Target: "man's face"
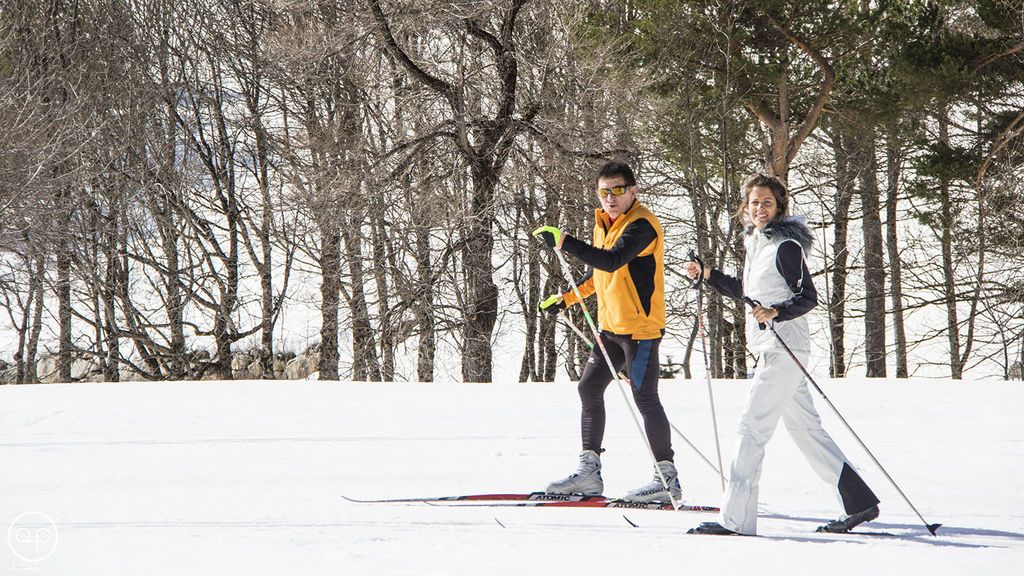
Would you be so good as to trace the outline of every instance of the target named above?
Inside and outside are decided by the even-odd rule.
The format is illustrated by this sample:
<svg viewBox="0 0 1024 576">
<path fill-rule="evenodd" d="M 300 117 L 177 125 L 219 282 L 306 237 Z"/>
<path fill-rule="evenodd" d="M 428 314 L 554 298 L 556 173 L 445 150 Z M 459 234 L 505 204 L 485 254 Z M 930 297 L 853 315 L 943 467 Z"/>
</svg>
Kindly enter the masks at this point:
<svg viewBox="0 0 1024 576">
<path fill-rule="evenodd" d="M 637 189 L 636 185 L 626 186 L 626 180 L 620 176 L 613 177 L 603 177 L 598 179 L 597 184 L 597 194 L 602 207 L 609 216 L 614 219 L 630 208 L 636 196 Z M 615 192 L 621 192 L 623 187 L 626 190 L 620 195 L 615 195 Z"/>
</svg>

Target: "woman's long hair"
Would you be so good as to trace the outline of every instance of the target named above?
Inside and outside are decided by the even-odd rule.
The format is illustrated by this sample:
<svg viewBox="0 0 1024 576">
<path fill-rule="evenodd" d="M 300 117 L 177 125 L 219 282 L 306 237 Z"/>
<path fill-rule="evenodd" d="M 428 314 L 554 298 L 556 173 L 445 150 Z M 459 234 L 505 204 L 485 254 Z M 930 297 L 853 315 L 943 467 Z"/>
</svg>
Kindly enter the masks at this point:
<svg viewBox="0 0 1024 576">
<path fill-rule="evenodd" d="M 789 204 L 788 191 L 784 183 L 779 178 L 761 173 L 755 173 L 747 178 L 741 186 L 742 194 L 742 199 L 734 215 L 737 221 L 743 226 L 749 226 L 746 216 L 749 193 L 755 187 L 761 186 L 771 190 L 776 201 L 777 211 L 772 223 L 780 221 L 788 215 Z"/>
</svg>

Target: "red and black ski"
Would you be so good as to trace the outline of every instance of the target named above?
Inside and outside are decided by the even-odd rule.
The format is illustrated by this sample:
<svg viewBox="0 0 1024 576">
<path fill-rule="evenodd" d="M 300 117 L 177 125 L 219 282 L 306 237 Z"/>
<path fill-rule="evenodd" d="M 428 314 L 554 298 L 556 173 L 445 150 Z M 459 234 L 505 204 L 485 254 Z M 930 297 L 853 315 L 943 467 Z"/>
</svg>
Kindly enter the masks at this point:
<svg viewBox="0 0 1024 576">
<path fill-rule="evenodd" d="M 449 496 L 410 498 L 380 499 L 357 499 L 342 495 L 342 498 L 351 502 L 376 504 L 391 503 L 418 503 L 472 501 L 510 502 L 517 501 L 544 502 L 603 502 L 608 500 L 604 495 L 557 494 L 550 494 L 543 492 L 533 492 L 531 493 L 508 493 L 476 494 Z"/>
<path fill-rule="evenodd" d="M 610 508 L 700 512 L 719 512 L 719 507 L 694 505 L 683 505 L 676 509 L 669 502 L 638 502 L 609 498 L 599 495 L 586 496 L 576 494 L 572 495 L 550 494 L 543 492 L 531 493 L 477 494 L 435 497 L 386 499 L 356 499 L 343 496 L 346 500 L 357 503 L 378 504 L 413 504 L 420 503 L 438 506 L 470 506 L 513 507 L 517 506 L 532 507 Z"/>
<path fill-rule="evenodd" d="M 670 502 L 639 502 L 615 499 L 603 499 L 601 500 L 566 501 L 481 501 L 465 503 L 460 503 L 447 501 L 437 502 L 425 502 L 426 504 L 436 506 L 464 507 L 470 506 L 509 507 L 548 507 L 571 508 L 613 508 L 647 510 L 656 510 L 694 512 L 719 512 L 719 507 L 682 504 L 679 508 L 674 508 Z"/>
</svg>

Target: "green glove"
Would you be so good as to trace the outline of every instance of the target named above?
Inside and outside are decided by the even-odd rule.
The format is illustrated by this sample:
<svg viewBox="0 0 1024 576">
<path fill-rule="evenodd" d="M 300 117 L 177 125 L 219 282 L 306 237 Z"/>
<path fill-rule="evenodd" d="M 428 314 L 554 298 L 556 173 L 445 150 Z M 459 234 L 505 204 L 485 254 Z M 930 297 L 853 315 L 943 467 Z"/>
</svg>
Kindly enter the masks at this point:
<svg viewBox="0 0 1024 576">
<path fill-rule="evenodd" d="M 551 226 L 542 226 L 533 231 L 532 236 L 541 238 L 551 249 L 557 247 L 561 242 L 563 233 L 559 228 Z"/>
<path fill-rule="evenodd" d="M 566 308 L 563 297 L 559 294 L 549 296 L 538 305 L 540 310 L 554 316 L 558 314 Z"/>
</svg>

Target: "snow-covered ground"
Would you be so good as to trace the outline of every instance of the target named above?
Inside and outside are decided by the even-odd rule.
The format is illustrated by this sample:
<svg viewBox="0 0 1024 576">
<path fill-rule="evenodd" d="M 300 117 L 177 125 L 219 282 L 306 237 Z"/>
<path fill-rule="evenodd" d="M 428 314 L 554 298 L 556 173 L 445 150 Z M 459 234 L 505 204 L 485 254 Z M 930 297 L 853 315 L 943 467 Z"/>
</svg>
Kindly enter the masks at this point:
<svg viewBox="0 0 1024 576">
<path fill-rule="evenodd" d="M 872 574 L 1024 574 L 1024 421 L 1017 415 L 1024 402 L 1024 386 L 994 382 L 849 380 L 822 382 L 827 393 L 929 522 L 944 523 L 933 538 L 819 398 L 817 403 L 831 431 L 882 499 L 882 517 L 865 528 L 891 536 L 815 535 L 814 527 L 838 513 L 838 506 L 780 428 L 769 449 L 762 481 L 759 538 L 690 536 L 684 531 L 713 515 L 669 512 L 536 508 L 445 507 L 354 504 L 340 495 L 369 498 L 535 490 L 574 469 L 578 450 L 578 402 L 573 384 L 380 384 L 308 382 L 219 382 L 0 386 L 0 535 L 0 574 L 168 574 L 435 575 L 454 574 Z M 607 494 L 616 495 L 651 478 L 652 467 L 615 385 L 608 390 L 609 421 L 604 466 Z M 679 380 L 661 384 L 671 420 L 710 457 L 714 453 L 705 382 Z M 715 474 L 679 440 L 674 444 L 688 502 L 718 505 L 720 490 Z M 745 392 L 745 382 L 715 382 L 724 458 L 732 452 L 732 433 Z"/>
</svg>

